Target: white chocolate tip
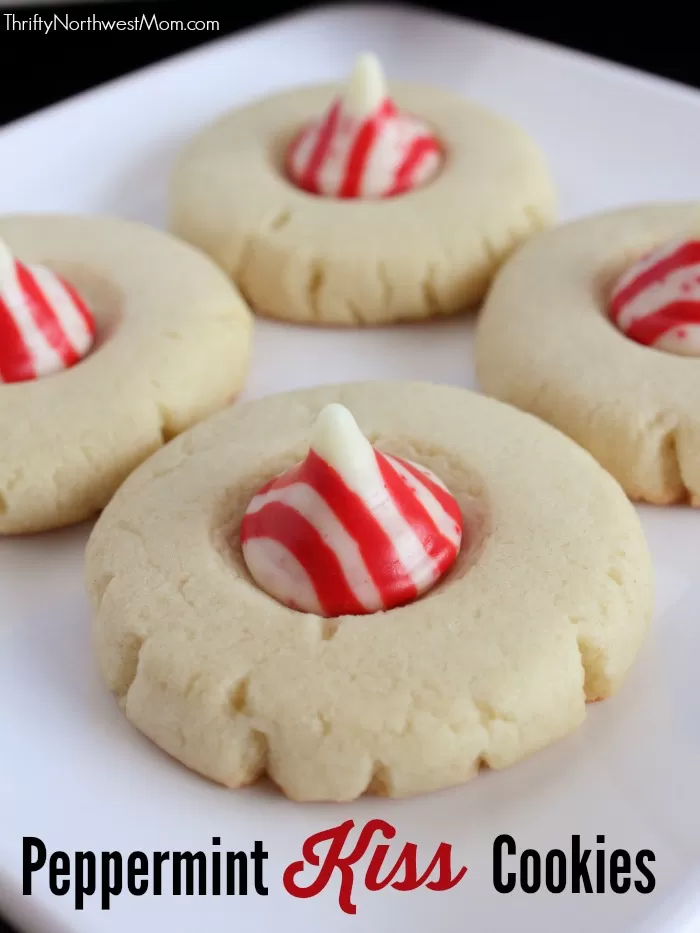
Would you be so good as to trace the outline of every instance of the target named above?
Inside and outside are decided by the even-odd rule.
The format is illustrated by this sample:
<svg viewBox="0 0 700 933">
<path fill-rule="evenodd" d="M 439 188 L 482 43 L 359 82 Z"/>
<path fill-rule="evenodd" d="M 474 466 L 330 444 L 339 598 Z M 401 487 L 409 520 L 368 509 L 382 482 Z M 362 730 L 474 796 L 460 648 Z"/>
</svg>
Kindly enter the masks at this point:
<svg viewBox="0 0 700 933">
<path fill-rule="evenodd" d="M 0 238 L 0 287 L 13 278 L 15 269 L 14 265 L 15 259 L 9 248 L 4 241 Z"/>
<path fill-rule="evenodd" d="M 311 449 L 346 479 L 364 474 L 367 469 L 374 469 L 376 463 L 373 448 L 360 429 L 350 411 L 339 403 L 332 403 L 325 406 L 318 415 L 312 431 Z"/>
<path fill-rule="evenodd" d="M 376 110 L 387 96 L 387 90 L 385 78 L 378 58 L 373 53 L 362 53 L 357 58 L 345 92 L 343 98 L 344 109 L 352 116 L 358 119 L 364 119 Z"/>
</svg>

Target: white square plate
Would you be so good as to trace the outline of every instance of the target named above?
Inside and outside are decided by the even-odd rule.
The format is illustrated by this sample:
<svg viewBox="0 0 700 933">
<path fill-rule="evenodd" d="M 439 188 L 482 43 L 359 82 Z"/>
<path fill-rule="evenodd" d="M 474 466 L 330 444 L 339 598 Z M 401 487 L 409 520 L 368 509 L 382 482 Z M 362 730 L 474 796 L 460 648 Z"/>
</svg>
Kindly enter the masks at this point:
<svg viewBox="0 0 700 933">
<path fill-rule="evenodd" d="M 366 933 L 446 933 L 520 931 L 587 933 L 689 933 L 700 928 L 700 806 L 700 698 L 695 686 L 700 646 L 699 515 L 682 509 L 642 510 L 658 573 L 658 609 L 652 639 L 620 696 L 593 709 L 579 733 L 507 772 L 483 775 L 462 788 L 401 802 L 371 799 L 344 806 L 296 806 L 263 787 L 234 792 L 215 787 L 171 761 L 129 727 L 97 678 L 90 651 L 88 611 L 82 588 L 82 551 L 89 528 L 0 543 L 0 863 L 3 907 L 40 931 L 83 933 L 214 930 L 359 931 Z M 208 46 L 110 84 L 11 126 L 0 133 L 0 210 L 108 212 L 163 225 L 167 173 L 177 149 L 192 133 L 227 107 L 280 87 L 343 77 L 360 49 L 376 50 L 391 75 L 450 87 L 517 120 L 546 147 L 559 186 L 564 218 L 637 201 L 700 197 L 700 95 L 681 87 L 525 39 L 416 9 L 349 7 L 309 12 Z M 211 850 L 211 836 L 221 836 L 223 849 L 250 849 L 259 838 L 268 850 L 268 896 L 188 897 L 120 895 L 105 912 L 90 898 L 82 912 L 74 912 L 72 896 L 52 896 L 42 875 L 31 898 L 21 897 L 21 839 L 28 834 L 40 836 L 51 850 Z M 259 322 L 247 398 L 320 382 L 380 378 L 420 378 L 474 387 L 470 358 L 471 321 L 463 319 L 437 325 L 340 334 Z M 280 876 L 309 834 L 353 817 L 359 825 L 375 815 L 396 824 L 398 840 L 416 842 L 424 860 L 445 840 L 470 871 L 451 892 L 357 892 L 357 916 L 339 912 L 337 878 L 317 897 L 299 901 L 284 893 Z M 651 894 L 496 894 L 491 877 L 492 840 L 503 831 L 514 836 L 520 849 L 568 848 L 574 833 L 595 850 L 597 834 L 606 835 L 605 851 L 653 849 L 656 890 Z"/>
</svg>

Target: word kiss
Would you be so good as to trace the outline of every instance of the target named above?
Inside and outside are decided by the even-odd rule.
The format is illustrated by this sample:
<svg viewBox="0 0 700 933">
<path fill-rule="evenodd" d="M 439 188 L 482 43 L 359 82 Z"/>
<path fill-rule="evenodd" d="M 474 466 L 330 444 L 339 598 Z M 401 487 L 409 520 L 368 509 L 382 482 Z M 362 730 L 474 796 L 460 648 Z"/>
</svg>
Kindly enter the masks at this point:
<svg viewBox="0 0 700 933">
<path fill-rule="evenodd" d="M 337 869 L 340 876 L 339 905 L 346 914 L 356 914 L 356 906 L 352 900 L 355 877 L 355 867 L 373 845 L 373 851 L 362 882 L 366 890 L 376 892 L 388 886 L 400 891 L 411 891 L 423 886 L 434 891 L 444 891 L 455 887 L 467 873 L 467 867 L 461 867 L 453 876 L 451 862 L 451 845 L 441 842 L 423 873 L 418 872 L 418 846 L 407 842 L 390 868 L 384 867 L 390 846 L 374 839 L 376 833 L 383 839 L 394 839 L 396 828 L 382 819 L 371 819 L 363 828 L 355 845 L 346 855 L 342 853 L 355 824 L 351 818 L 332 828 L 319 832 L 309 837 L 302 846 L 302 860 L 291 863 L 284 871 L 283 883 L 287 892 L 296 898 L 311 898 L 325 889 Z M 306 887 L 295 880 L 309 866 L 318 869 L 312 881 Z M 320 856 L 316 850 L 326 843 L 330 843 L 324 857 Z"/>
</svg>

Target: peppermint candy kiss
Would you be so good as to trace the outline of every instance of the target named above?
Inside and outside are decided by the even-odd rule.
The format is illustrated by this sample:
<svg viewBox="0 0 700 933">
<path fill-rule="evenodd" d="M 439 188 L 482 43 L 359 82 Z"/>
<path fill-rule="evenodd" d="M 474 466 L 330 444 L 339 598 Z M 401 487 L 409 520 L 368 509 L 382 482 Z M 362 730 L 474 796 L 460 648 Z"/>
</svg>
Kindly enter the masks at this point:
<svg viewBox="0 0 700 933">
<path fill-rule="evenodd" d="M 373 55 L 364 54 L 359 57 L 345 93 L 332 102 L 325 115 L 302 129 L 289 148 L 286 161 L 287 175 L 298 187 L 311 193 L 338 198 L 387 198 L 415 189 L 433 178 L 443 162 L 442 146 L 428 125 L 415 117 L 399 112 L 389 97 L 380 64 Z"/>
<path fill-rule="evenodd" d="M 610 304 L 610 318 L 626 336 L 639 343 L 669 352 L 687 356 L 700 356 L 700 240 L 676 240 L 648 253 L 628 269 L 619 279 L 612 293 Z"/>
<path fill-rule="evenodd" d="M 87 354 L 93 345 L 95 337 L 95 322 L 92 314 L 75 290 L 59 276 L 44 266 L 25 264 L 14 258 L 5 244 L 0 240 L 0 383 L 13 383 L 31 380 L 56 373 L 75 364 Z"/>
<path fill-rule="evenodd" d="M 264 485 L 252 499 L 242 520 L 241 539 L 244 559 L 253 579 L 265 592 L 291 608 L 328 617 L 376 612 L 408 603 L 430 589 L 453 565 L 462 543 L 462 517 L 458 505 L 443 483 L 429 470 L 414 463 L 376 451 L 361 432 L 350 412 L 339 404 L 330 404 L 321 411 L 314 426 L 309 454 L 303 462 Z"/>
</svg>

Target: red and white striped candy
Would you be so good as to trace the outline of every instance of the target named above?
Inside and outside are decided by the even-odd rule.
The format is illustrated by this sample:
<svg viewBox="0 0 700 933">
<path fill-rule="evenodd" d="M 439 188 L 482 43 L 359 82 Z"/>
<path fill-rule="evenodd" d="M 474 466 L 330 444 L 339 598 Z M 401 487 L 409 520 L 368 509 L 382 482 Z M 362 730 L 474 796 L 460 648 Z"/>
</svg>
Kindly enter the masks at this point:
<svg viewBox="0 0 700 933">
<path fill-rule="evenodd" d="M 75 364 L 89 352 L 95 340 L 95 320 L 86 304 L 73 288 L 59 276 L 44 266 L 25 264 L 14 258 L 4 244 L 0 243 L 0 383 L 13 383 L 31 380 L 56 373 Z"/>
<path fill-rule="evenodd" d="M 443 161 L 442 146 L 428 125 L 413 116 L 400 113 L 388 96 L 380 66 L 375 57 L 367 54 L 359 57 L 345 95 L 334 101 L 325 115 L 302 129 L 293 141 L 287 153 L 286 170 L 289 178 L 300 188 L 314 194 L 340 198 L 385 198 L 404 193 L 425 184 L 437 173 Z"/>
<path fill-rule="evenodd" d="M 612 293 L 610 304 L 610 316 L 619 329 L 631 339 L 639 343 L 669 352 L 687 356 L 700 356 L 700 240 L 676 240 L 647 253 L 621 276 Z"/>
<path fill-rule="evenodd" d="M 462 518 L 458 504 L 441 481 L 427 468 L 375 450 L 361 433 L 349 410 L 331 403 L 318 416 L 308 457 L 300 464 L 263 486 L 250 502 L 241 525 L 241 540 L 244 559 L 253 579 L 267 593 L 293 609 L 329 617 L 351 614 L 365 614 L 409 603 L 432 587 L 454 563 L 462 542 Z"/>
</svg>

